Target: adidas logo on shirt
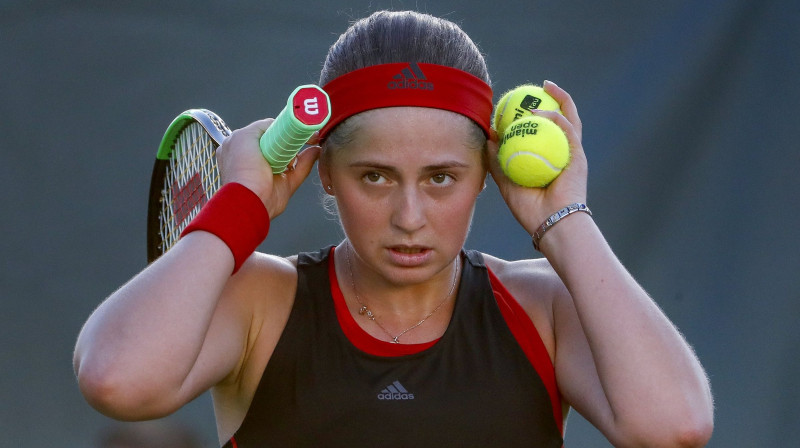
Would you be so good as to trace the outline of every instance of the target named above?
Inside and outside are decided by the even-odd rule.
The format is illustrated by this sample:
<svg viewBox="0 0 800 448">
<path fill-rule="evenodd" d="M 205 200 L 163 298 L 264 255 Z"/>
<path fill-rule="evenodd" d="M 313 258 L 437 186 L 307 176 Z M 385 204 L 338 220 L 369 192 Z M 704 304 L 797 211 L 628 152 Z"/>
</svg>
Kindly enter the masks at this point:
<svg viewBox="0 0 800 448">
<path fill-rule="evenodd" d="M 405 68 L 399 73 L 392 78 L 394 79 L 387 84 L 388 89 L 409 89 L 430 90 L 434 90 L 434 83 L 428 81 L 421 69 L 417 63 L 410 63 L 409 67 Z"/>
<path fill-rule="evenodd" d="M 388 386 L 380 392 L 376 397 L 380 400 L 414 400 L 414 394 L 408 392 L 402 385 L 399 381 L 395 381 L 390 385 Z"/>
</svg>

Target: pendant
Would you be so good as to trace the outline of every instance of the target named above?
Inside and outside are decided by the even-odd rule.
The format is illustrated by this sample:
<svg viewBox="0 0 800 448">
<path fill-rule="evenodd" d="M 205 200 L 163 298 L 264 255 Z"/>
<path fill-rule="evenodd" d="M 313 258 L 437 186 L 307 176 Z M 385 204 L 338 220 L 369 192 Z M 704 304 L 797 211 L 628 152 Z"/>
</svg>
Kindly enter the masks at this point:
<svg viewBox="0 0 800 448">
<path fill-rule="evenodd" d="M 358 312 L 360 316 L 361 315 L 364 315 L 368 310 L 366 306 L 367 305 L 362 305 Z"/>
</svg>

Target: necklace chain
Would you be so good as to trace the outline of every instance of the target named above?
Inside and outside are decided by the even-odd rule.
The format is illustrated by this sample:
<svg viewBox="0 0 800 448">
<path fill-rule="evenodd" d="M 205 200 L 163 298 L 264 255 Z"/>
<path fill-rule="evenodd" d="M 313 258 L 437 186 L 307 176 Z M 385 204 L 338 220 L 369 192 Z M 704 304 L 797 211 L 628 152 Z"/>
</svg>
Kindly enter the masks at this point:
<svg viewBox="0 0 800 448">
<path fill-rule="evenodd" d="M 456 258 L 455 265 L 455 270 L 451 286 L 447 294 L 441 302 L 429 313 L 419 321 L 396 335 L 392 335 L 376 318 L 374 314 L 360 298 L 357 291 L 354 280 L 354 276 L 351 262 L 352 250 L 350 243 L 348 241 L 347 248 L 347 261 L 348 269 L 354 296 L 359 305 L 359 315 L 366 315 L 367 318 L 375 323 L 386 335 L 390 337 L 392 343 L 399 343 L 399 338 L 408 332 L 420 326 L 429 318 L 440 309 L 453 293 L 456 285 L 459 269 L 458 257 Z"/>
</svg>

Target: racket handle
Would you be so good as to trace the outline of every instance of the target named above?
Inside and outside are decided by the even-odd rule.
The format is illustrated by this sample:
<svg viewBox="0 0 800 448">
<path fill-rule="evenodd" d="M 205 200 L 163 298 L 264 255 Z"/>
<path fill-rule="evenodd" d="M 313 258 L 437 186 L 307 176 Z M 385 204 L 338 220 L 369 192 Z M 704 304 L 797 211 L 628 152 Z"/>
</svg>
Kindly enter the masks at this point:
<svg viewBox="0 0 800 448">
<path fill-rule="evenodd" d="M 330 100 L 327 94 L 320 88 L 314 85 L 303 85 L 294 90 L 289 97 L 286 105 L 260 139 L 260 148 L 263 155 L 270 165 L 274 174 L 279 174 L 283 172 L 291 161 L 305 144 L 314 132 L 322 128 L 327 122 L 330 117 Z"/>
</svg>

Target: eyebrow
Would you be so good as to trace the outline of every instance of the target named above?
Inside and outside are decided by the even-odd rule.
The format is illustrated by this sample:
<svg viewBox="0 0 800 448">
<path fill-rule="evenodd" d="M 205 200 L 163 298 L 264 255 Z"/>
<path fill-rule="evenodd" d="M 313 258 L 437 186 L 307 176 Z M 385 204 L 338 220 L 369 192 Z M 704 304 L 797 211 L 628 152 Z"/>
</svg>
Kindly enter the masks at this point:
<svg viewBox="0 0 800 448">
<path fill-rule="evenodd" d="M 385 164 L 375 161 L 362 160 L 351 162 L 348 166 L 352 168 L 372 168 L 390 172 L 398 171 L 395 166 Z M 446 169 L 461 168 L 468 168 L 470 165 L 464 162 L 452 160 L 453 161 L 446 161 L 439 163 L 422 167 L 421 171 L 425 172 L 430 171 L 434 171 Z"/>
</svg>

